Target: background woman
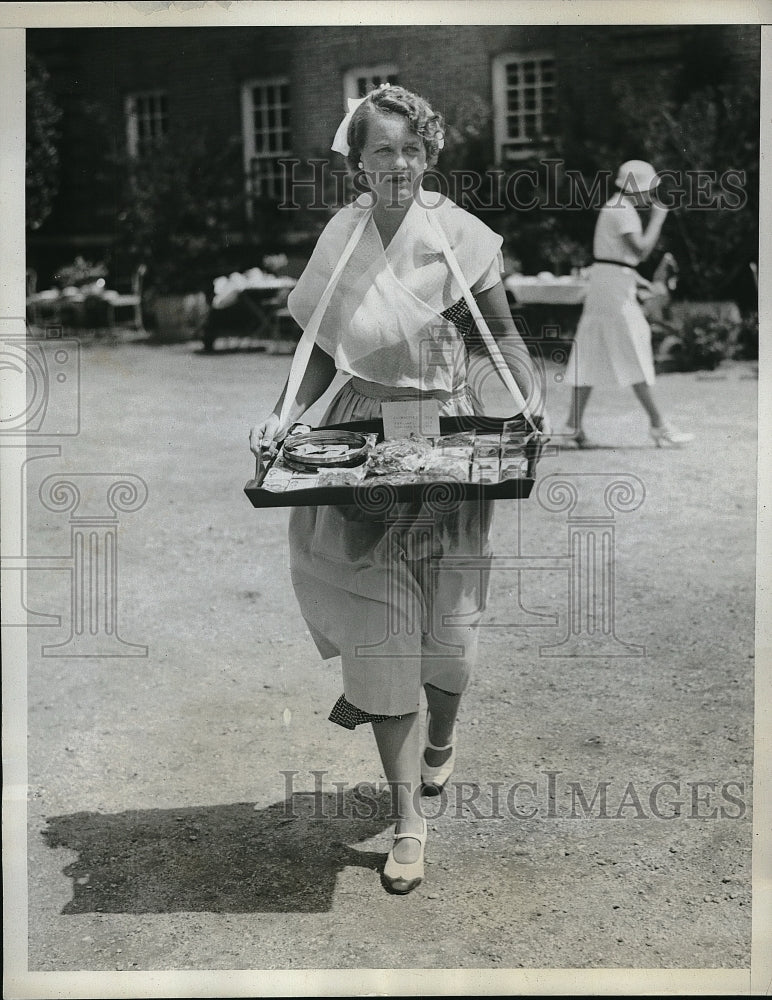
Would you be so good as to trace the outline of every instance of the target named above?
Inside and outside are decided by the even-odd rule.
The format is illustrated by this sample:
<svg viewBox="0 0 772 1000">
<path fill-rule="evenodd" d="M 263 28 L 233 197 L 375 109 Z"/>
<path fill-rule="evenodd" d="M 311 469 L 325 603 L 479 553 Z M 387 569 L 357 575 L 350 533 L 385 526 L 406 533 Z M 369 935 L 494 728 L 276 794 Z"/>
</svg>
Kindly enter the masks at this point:
<svg viewBox="0 0 772 1000">
<path fill-rule="evenodd" d="M 610 197 L 600 211 L 594 234 L 593 251 L 594 259 L 589 286 L 566 370 L 566 381 L 574 386 L 571 409 L 565 434 L 560 439 L 580 447 L 592 447 L 583 430 L 583 417 L 593 387 L 630 386 L 649 417 L 651 435 L 657 445 L 679 445 L 692 440 L 693 435 L 678 432 L 665 422 L 653 394 L 655 376 L 650 327 L 636 297 L 638 278 L 636 267 L 650 255 L 658 241 L 668 210 L 653 197 L 659 179 L 652 165 L 642 160 L 630 160 L 620 166 L 615 183 L 620 192 Z M 637 208 L 651 208 L 649 221 L 644 231 Z"/>
<path fill-rule="evenodd" d="M 383 400 L 436 399 L 442 415 L 473 414 L 475 405 L 467 383 L 467 359 L 461 332 L 470 320 L 461 288 L 449 269 L 445 247 L 449 246 L 495 337 L 526 397 L 534 387 L 527 352 L 512 322 L 500 276 L 500 237 L 447 199 L 421 188 L 424 171 L 435 164 L 444 141 L 442 120 L 420 96 L 387 84 L 351 106 L 332 145 L 369 190 L 331 219 L 288 303 L 295 320 L 314 337 L 301 383 L 286 405 L 283 392 L 272 414 L 250 432 L 251 450 L 272 447 L 330 385 L 337 369 L 352 376 L 335 397 L 322 422 L 328 424 L 380 417 Z M 426 824 L 420 809 L 420 789 L 438 792 L 453 770 L 456 749 L 455 724 L 461 696 L 468 683 L 477 654 L 477 626 L 487 598 L 491 503 L 464 502 L 441 515 L 418 504 L 401 504 L 397 520 L 370 519 L 355 507 L 296 507 L 290 514 L 291 579 L 305 620 L 323 658 L 341 655 L 344 691 L 329 718 L 348 728 L 371 722 L 398 819 L 383 877 L 394 892 L 409 892 L 422 880 Z M 426 747 L 422 755 L 418 712 L 422 687 L 428 706 Z M 452 558 L 470 556 L 466 569 Z"/>
</svg>

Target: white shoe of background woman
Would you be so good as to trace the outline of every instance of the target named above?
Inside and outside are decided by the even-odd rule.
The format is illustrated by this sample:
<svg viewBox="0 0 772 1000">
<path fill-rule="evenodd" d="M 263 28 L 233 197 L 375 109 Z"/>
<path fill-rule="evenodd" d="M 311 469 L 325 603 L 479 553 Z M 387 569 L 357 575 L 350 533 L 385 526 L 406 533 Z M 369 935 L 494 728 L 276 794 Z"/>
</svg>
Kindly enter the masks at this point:
<svg viewBox="0 0 772 1000">
<path fill-rule="evenodd" d="M 581 428 L 575 428 L 567 425 L 560 434 L 554 436 L 554 440 L 559 444 L 580 449 L 591 449 L 596 447 L 595 443 L 589 439 Z"/>
<path fill-rule="evenodd" d="M 678 446 L 688 443 L 694 439 L 694 434 L 679 432 L 665 423 L 659 427 L 650 427 L 650 433 L 657 447 L 670 446 Z"/>
</svg>

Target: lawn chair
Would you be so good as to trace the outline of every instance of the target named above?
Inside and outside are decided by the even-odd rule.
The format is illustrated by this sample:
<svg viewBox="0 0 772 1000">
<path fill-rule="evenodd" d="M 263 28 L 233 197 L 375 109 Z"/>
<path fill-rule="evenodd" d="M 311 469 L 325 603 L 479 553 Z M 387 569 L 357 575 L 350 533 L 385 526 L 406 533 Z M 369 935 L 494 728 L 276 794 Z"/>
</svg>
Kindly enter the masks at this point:
<svg viewBox="0 0 772 1000">
<path fill-rule="evenodd" d="M 103 294 L 103 299 L 107 306 L 108 323 L 110 327 L 116 327 L 120 310 L 130 310 L 132 315 L 132 324 L 135 329 L 143 330 L 142 301 L 143 280 L 147 269 L 146 264 L 140 264 L 133 273 L 131 283 L 131 293 L 123 294 L 113 290 L 106 290 Z"/>
</svg>

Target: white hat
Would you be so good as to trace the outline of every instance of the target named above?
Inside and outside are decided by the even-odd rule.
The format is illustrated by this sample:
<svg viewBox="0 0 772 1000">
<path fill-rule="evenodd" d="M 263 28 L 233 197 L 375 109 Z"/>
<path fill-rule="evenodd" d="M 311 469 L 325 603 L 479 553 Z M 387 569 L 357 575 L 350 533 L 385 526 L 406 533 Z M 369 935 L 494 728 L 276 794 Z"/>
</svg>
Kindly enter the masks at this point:
<svg viewBox="0 0 772 1000">
<path fill-rule="evenodd" d="M 653 191 L 659 182 L 658 174 L 650 163 L 640 160 L 628 160 L 620 166 L 615 182 L 616 186 L 625 193 L 639 193 L 647 191 Z"/>
</svg>

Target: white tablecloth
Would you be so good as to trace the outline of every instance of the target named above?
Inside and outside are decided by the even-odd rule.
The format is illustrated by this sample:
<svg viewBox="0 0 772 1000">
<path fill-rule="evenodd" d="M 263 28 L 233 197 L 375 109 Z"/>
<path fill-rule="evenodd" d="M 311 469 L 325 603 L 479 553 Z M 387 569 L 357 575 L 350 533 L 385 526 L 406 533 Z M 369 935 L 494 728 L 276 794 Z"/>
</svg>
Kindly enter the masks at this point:
<svg viewBox="0 0 772 1000">
<path fill-rule="evenodd" d="M 504 286 L 514 297 L 518 304 L 545 304 L 578 305 L 583 302 L 588 284 L 587 279 L 572 276 L 558 277 L 554 276 L 546 277 L 511 275 L 504 279 Z"/>
<path fill-rule="evenodd" d="M 291 289 L 296 284 L 296 280 L 287 276 L 276 276 L 263 272 L 258 269 L 253 269 L 243 274 L 237 273 L 219 277 L 214 282 L 214 297 L 211 306 L 216 309 L 223 309 L 235 303 L 242 291 L 254 291 L 268 293 Z"/>
</svg>

